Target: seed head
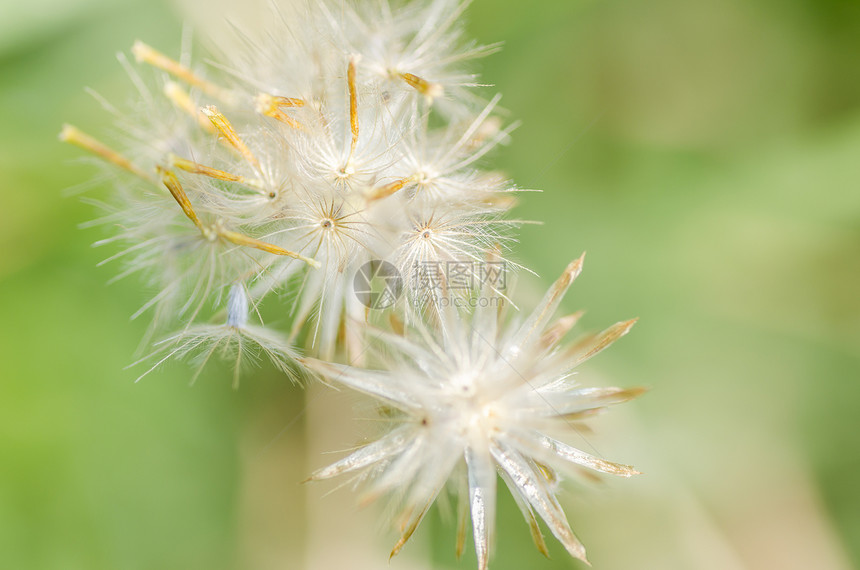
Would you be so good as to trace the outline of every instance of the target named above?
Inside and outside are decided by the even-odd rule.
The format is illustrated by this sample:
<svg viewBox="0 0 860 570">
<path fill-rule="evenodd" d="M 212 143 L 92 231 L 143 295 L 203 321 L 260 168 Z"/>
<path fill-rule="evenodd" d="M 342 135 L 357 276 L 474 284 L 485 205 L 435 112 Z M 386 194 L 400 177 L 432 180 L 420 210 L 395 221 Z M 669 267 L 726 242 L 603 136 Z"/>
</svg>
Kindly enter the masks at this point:
<svg viewBox="0 0 860 570">
<path fill-rule="evenodd" d="M 579 474 L 588 470 L 628 477 L 637 473 L 632 467 L 610 462 L 564 441 L 578 435 L 576 423 L 596 411 L 639 395 L 642 390 L 582 387 L 575 379 L 574 368 L 625 334 L 635 321 L 624 321 L 596 335 L 589 335 L 566 347 L 558 344 L 580 315 L 567 316 L 550 325 L 550 318 L 581 267 L 581 257 L 564 272 L 538 307 L 522 322 L 505 326 L 495 307 L 478 307 L 470 320 L 444 311 L 439 333 L 419 328 L 411 336 L 377 333 L 391 356 L 384 370 L 368 370 L 310 359 L 305 362 L 329 382 L 362 392 L 397 410 L 386 432 L 378 439 L 314 474 L 312 479 L 325 479 L 349 472 L 367 483 L 369 499 L 388 493 L 400 498 L 401 515 L 397 522 L 402 534 L 391 555 L 396 554 L 411 536 L 434 501 L 448 486 L 468 508 L 460 509 L 463 517 L 470 513 L 479 568 L 487 569 L 494 527 L 497 473 L 509 488 L 528 523 L 539 550 L 547 552 L 536 519 L 540 518 L 571 555 L 585 561 L 585 549 L 572 531 L 556 495 L 561 473 Z M 461 551 L 465 523 L 461 522 L 457 550 Z"/>
</svg>

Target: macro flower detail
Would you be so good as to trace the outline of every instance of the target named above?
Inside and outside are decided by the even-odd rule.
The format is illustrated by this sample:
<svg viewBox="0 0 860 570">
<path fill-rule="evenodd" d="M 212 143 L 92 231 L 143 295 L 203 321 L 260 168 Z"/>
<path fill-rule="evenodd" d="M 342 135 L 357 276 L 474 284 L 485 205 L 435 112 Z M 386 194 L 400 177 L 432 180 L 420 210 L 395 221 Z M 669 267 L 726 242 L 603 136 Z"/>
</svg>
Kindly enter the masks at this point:
<svg viewBox="0 0 860 570">
<path fill-rule="evenodd" d="M 587 335 L 567 346 L 558 344 L 579 318 L 579 312 L 550 322 L 564 294 L 582 269 L 583 256 L 569 265 L 532 314 L 514 326 L 505 326 L 496 306 L 478 306 L 469 320 L 451 312 L 441 312 L 438 335 L 423 326 L 404 335 L 377 332 L 390 357 L 386 370 L 369 370 L 312 359 L 303 362 L 332 384 L 345 386 L 373 397 L 394 410 L 391 429 L 380 438 L 311 476 L 315 481 L 349 473 L 368 486 L 368 500 L 390 492 L 401 498 L 401 516 L 396 522 L 402 534 L 391 554 L 396 554 L 409 539 L 437 497 L 450 485 L 461 503 L 457 553 L 462 553 L 467 512 L 471 515 L 474 542 L 480 570 L 488 567 L 493 535 L 498 474 L 510 490 L 525 517 L 538 549 L 547 552 L 537 521 L 539 517 L 572 556 L 586 561 L 585 550 L 571 529 L 555 494 L 559 474 L 588 470 L 626 477 L 638 474 L 632 467 L 607 461 L 562 441 L 576 432 L 575 424 L 610 405 L 630 400 L 643 392 L 639 389 L 581 387 L 576 380 L 575 367 L 599 353 L 630 330 L 636 319 L 617 323 L 599 334 Z"/>
<path fill-rule="evenodd" d="M 448 113 L 467 113 L 475 98 L 466 88 L 478 86 L 476 76 L 464 69 L 463 64 L 469 60 L 486 56 L 499 49 L 500 44 L 480 45 L 473 42 L 462 43 L 462 15 L 472 0 L 434 0 L 424 3 L 414 2 L 398 10 L 393 10 L 387 0 L 376 5 L 359 3 L 355 6 L 345 3 L 338 5 L 336 11 L 325 4 L 320 5 L 330 25 L 332 41 L 344 51 L 361 54 L 360 74 L 373 78 L 386 92 L 393 91 L 389 96 L 421 97 L 429 103 L 440 101 Z"/>
<path fill-rule="evenodd" d="M 359 351 L 366 313 L 349 286 L 357 270 L 373 259 L 389 259 L 403 276 L 411 275 L 415 261 L 471 262 L 510 242 L 499 231 L 518 225 L 504 217 L 513 205 L 514 186 L 504 177 L 481 168 L 480 159 L 506 140 L 513 125 L 504 128 L 495 113 L 499 95 L 487 101 L 469 90 L 478 85 L 465 64 L 496 49 L 462 41 L 461 15 L 468 2 L 437 0 L 392 6 L 385 2 L 361 8 L 338 2 L 315 2 L 313 8 L 275 17 L 266 29 L 218 42 L 221 52 L 209 67 L 193 65 L 190 52 L 176 60 L 139 40 L 130 49 L 137 65 L 120 57 L 140 96 L 132 112 L 121 111 L 99 99 L 117 118 L 116 148 L 72 126 L 65 126 L 59 138 L 101 158 L 116 182 L 113 196 L 102 205 L 109 213 L 100 221 L 120 229 L 102 243 L 123 243 L 124 249 L 109 258 L 126 264 L 120 275 L 142 274 L 153 294 L 134 316 L 152 311 L 152 335 L 205 321 L 233 283 L 242 282 L 255 305 L 274 292 L 290 296 L 288 339 L 321 358 L 332 359 L 343 349 L 349 358 Z M 415 241 L 415 224 L 424 224 L 433 236 Z"/>
<path fill-rule="evenodd" d="M 638 472 L 573 446 L 578 423 L 610 405 L 636 397 L 642 390 L 580 387 L 575 368 L 628 332 L 634 321 L 623 321 L 598 334 L 560 344 L 579 319 L 579 312 L 551 321 L 561 299 L 582 268 L 583 257 L 571 263 L 531 314 L 522 318 L 507 289 L 508 274 L 526 267 L 507 258 L 522 222 L 509 216 L 520 189 L 503 174 L 484 165 L 489 154 L 508 140 L 517 123 L 503 121 L 499 94 L 486 97 L 471 62 L 499 48 L 463 40 L 463 14 L 470 0 L 280 2 L 261 26 L 208 38 L 215 51 L 204 61 L 185 44 L 177 60 L 138 40 L 120 61 L 138 93 L 130 108 L 118 109 L 99 95 L 94 96 L 115 119 L 116 131 L 102 140 L 68 124 L 59 138 L 88 152 L 98 160 L 113 188 L 105 202 L 90 200 L 107 213 L 89 225 L 104 225 L 112 234 L 96 244 L 120 247 L 103 261 L 123 264 L 115 279 L 140 275 L 149 297 L 131 317 L 151 316 L 139 380 L 171 359 L 189 360 L 196 367 L 192 382 L 211 360 L 231 360 L 235 388 L 246 365 L 263 360 L 294 382 L 310 370 L 326 383 L 348 387 L 381 401 L 386 429 L 379 438 L 310 477 L 316 480 L 348 474 L 367 486 L 366 500 L 393 494 L 400 536 L 390 555 L 399 553 L 443 491 L 458 497 L 457 554 L 463 553 L 470 519 L 479 569 L 487 569 L 493 545 L 499 479 L 509 488 L 539 550 L 547 555 L 540 520 L 574 557 L 586 560 L 584 548 L 573 532 L 558 499 L 560 475 L 609 474 L 628 477 Z M 505 307 L 517 309 L 509 319 Z"/>
</svg>

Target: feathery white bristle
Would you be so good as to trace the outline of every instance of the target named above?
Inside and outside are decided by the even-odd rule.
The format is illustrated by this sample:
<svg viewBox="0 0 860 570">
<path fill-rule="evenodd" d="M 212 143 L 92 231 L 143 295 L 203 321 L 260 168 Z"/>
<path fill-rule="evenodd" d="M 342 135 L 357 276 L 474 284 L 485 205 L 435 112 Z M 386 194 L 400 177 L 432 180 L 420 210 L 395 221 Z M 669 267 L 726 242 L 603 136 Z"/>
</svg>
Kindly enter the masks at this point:
<svg viewBox="0 0 860 570">
<path fill-rule="evenodd" d="M 248 321 L 248 299 L 244 288 L 241 284 L 236 284 L 231 287 L 228 297 L 227 315 L 227 325 L 236 328 L 242 328 L 246 326 Z"/>
</svg>

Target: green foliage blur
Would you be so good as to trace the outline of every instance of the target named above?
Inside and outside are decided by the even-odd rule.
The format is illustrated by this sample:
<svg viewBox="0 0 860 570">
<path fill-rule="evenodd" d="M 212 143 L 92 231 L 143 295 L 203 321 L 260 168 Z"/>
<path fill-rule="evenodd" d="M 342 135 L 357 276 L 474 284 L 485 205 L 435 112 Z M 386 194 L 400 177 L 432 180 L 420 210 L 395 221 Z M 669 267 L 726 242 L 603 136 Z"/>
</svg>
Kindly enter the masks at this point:
<svg viewBox="0 0 860 570">
<path fill-rule="evenodd" d="M 480 63 L 483 78 L 504 94 L 502 104 L 522 125 L 492 160 L 526 189 L 515 215 L 544 224 L 524 226 L 514 257 L 539 273 L 542 279 L 522 279 L 519 299 L 536 294 L 575 256 L 587 249 L 586 269 L 565 300 L 566 310 L 586 308 L 586 329 L 638 315 L 635 331 L 582 371 L 592 384 L 648 386 L 651 392 L 595 421 L 592 445 L 608 458 L 637 466 L 644 476 L 595 486 L 570 486 L 562 496 L 573 525 L 598 569 L 836 569 L 860 567 L 860 5 L 853 0 L 541 0 L 476 0 L 467 13 L 470 33 L 483 42 L 505 41 L 504 50 Z M 139 0 L 0 0 L 0 406 L 0 569 L 216 569 L 304 568 L 305 519 L 315 504 L 302 501 L 298 483 L 314 467 L 304 455 L 303 392 L 265 367 L 245 378 L 239 390 L 214 366 L 189 390 L 187 368 L 173 365 L 135 385 L 132 363 L 147 323 L 127 319 L 147 294 L 133 278 L 106 285 L 117 268 L 95 265 L 113 251 L 89 247 L 106 232 L 76 227 L 97 214 L 77 196 L 105 197 L 105 184 L 75 193 L 95 172 L 78 151 L 55 140 L 63 121 L 104 133 L 112 119 L 82 88 L 88 85 L 120 106 L 133 96 L 131 84 L 114 56 L 140 38 L 168 53 L 179 53 L 182 11 L 162 3 Z M 510 498 L 501 502 L 494 570 L 584 568 L 550 541 L 551 561 L 539 556 Z M 419 529 L 435 568 L 474 568 L 474 557 L 454 561 L 454 526 L 434 514 Z M 253 494 L 281 498 L 286 506 L 262 523 L 247 504 Z M 272 463 L 274 476 L 258 474 L 259 461 Z M 390 568 L 412 568 L 408 559 L 395 558 Z M 333 500 L 352 501 L 355 497 L 341 489 Z M 386 552 L 380 551 L 378 569 L 387 567 Z"/>
</svg>

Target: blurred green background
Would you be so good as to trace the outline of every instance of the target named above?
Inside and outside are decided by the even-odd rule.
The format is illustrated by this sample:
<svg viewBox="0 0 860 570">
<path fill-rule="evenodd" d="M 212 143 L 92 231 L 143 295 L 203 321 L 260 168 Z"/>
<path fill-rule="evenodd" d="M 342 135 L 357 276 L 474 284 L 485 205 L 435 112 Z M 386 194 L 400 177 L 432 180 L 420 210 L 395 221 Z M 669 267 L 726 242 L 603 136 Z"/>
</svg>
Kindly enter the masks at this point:
<svg viewBox="0 0 860 570">
<path fill-rule="evenodd" d="M 633 333 L 587 368 L 593 384 L 648 385 L 650 393 L 596 421 L 592 443 L 607 457 L 636 465 L 645 475 L 588 489 L 569 487 L 562 499 L 596 569 L 840 569 L 860 566 L 860 62 L 860 3 L 850 0 L 548 1 L 476 0 L 468 13 L 469 32 L 483 42 L 505 41 L 505 50 L 480 63 L 485 78 L 504 94 L 503 104 L 522 125 L 495 158 L 522 187 L 545 190 L 524 195 L 518 216 L 546 223 L 524 228 L 516 257 L 539 272 L 543 281 L 524 280 L 520 298 L 547 285 L 570 259 L 587 249 L 587 268 L 565 301 L 566 309 L 586 308 L 589 329 L 635 315 L 642 318 Z M 106 286 L 116 268 L 95 266 L 108 252 L 89 247 L 103 232 L 76 228 L 95 211 L 62 191 L 93 176 L 78 151 L 55 141 L 64 120 L 103 133 L 111 120 L 82 89 L 85 85 L 122 104 L 133 91 L 114 55 L 139 37 L 169 53 L 178 53 L 182 19 L 221 18 L 219 9 L 137 0 L 0 0 L 0 492 L 0 567 L 14 569 L 205 569 L 333 568 L 326 556 L 342 555 L 362 569 L 358 548 L 371 548 L 369 568 L 386 568 L 392 533 L 375 529 L 376 512 L 352 512 L 350 492 L 308 491 L 297 483 L 322 462 L 315 450 L 349 446 L 349 430 L 312 389 L 307 410 L 303 393 L 266 368 L 246 379 L 238 391 L 214 367 L 190 390 L 187 369 L 172 366 L 138 384 L 127 369 L 146 324 L 127 320 L 146 294 L 133 279 Z M 495 570 L 584 568 L 551 543 L 552 560 L 541 559 L 509 497 L 501 503 Z M 474 568 L 474 558 L 453 560 L 453 528 L 434 514 L 418 531 L 419 539 L 390 568 Z M 349 395 L 338 395 L 331 405 L 349 411 Z"/>
</svg>

